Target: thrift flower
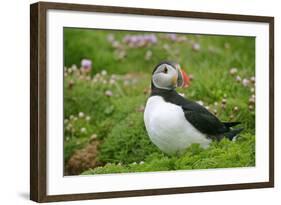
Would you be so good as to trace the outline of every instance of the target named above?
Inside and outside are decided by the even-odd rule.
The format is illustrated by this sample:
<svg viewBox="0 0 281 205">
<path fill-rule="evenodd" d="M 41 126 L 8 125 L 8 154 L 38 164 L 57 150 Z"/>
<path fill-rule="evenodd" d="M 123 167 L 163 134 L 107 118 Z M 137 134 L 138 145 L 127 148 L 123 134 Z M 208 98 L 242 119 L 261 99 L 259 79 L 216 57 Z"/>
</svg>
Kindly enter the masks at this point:
<svg viewBox="0 0 281 205">
<path fill-rule="evenodd" d="M 235 75 L 237 72 L 238 71 L 237 68 L 231 68 L 229 72 L 230 72 L 231 75 Z"/>
<path fill-rule="evenodd" d="M 80 129 L 81 134 L 82 133 L 85 133 L 86 131 L 86 127 L 85 129 L 84 127 Z"/>
<path fill-rule="evenodd" d="M 244 78 L 242 82 L 243 86 L 247 87 L 249 85 L 250 81 L 249 80 L 245 78 L 245 80 Z"/>
<path fill-rule="evenodd" d="M 113 96 L 113 95 L 112 91 L 108 90 L 105 92 L 105 95 L 109 97 Z"/>
<path fill-rule="evenodd" d="M 92 61 L 88 59 L 82 59 L 81 63 L 81 67 L 83 72 L 90 72 L 92 67 Z"/>
<path fill-rule="evenodd" d="M 83 112 L 79 112 L 78 116 L 81 118 L 83 118 L 85 116 Z"/>
</svg>

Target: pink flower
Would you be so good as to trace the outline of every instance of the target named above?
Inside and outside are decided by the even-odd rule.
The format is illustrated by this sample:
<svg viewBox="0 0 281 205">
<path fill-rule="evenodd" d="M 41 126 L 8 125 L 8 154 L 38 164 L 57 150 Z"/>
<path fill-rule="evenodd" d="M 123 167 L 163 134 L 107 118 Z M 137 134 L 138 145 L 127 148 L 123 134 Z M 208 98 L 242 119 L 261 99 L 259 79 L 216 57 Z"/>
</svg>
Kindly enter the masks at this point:
<svg viewBox="0 0 281 205">
<path fill-rule="evenodd" d="M 246 87 L 249 85 L 250 81 L 248 79 L 244 78 L 242 82 L 242 84 Z"/>
<path fill-rule="evenodd" d="M 148 44 L 153 44 L 157 43 L 157 38 L 155 34 L 146 34 L 142 35 L 128 35 L 124 36 L 123 41 L 123 42 L 127 44 L 131 47 L 140 47 L 144 46 Z"/>
<path fill-rule="evenodd" d="M 109 97 L 113 96 L 113 95 L 112 91 L 108 90 L 105 92 L 105 95 Z"/>
<path fill-rule="evenodd" d="M 237 68 L 231 68 L 229 72 L 230 72 L 231 75 L 235 75 L 237 72 L 238 71 Z"/>
<path fill-rule="evenodd" d="M 195 43 L 192 45 L 192 49 L 195 51 L 199 51 L 200 49 L 200 44 L 199 43 Z"/>
<path fill-rule="evenodd" d="M 239 82 L 241 82 L 241 77 L 237 75 L 236 77 L 236 81 Z"/>
<path fill-rule="evenodd" d="M 83 70 L 89 72 L 91 70 L 92 66 L 92 61 L 88 59 L 82 59 L 81 64 L 81 68 L 82 66 Z"/>
<path fill-rule="evenodd" d="M 109 42 L 113 42 L 115 39 L 114 35 L 113 34 L 109 34 L 107 37 L 107 39 Z"/>
<path fill-rule="evenodd" d="M 170 40 L 175 41 L 177 40 L 177 35 L 173 33 L 169 33 L 168 35 L 167 33 L 167 36 Z"/>
<path fill-rule="evenodd" d="M 151 35 L 146 35 L 146 40 L 151 43 L 153 44 L 157 43 L 157 37 L 153 34 L 149 34 Z"/>
</svg>

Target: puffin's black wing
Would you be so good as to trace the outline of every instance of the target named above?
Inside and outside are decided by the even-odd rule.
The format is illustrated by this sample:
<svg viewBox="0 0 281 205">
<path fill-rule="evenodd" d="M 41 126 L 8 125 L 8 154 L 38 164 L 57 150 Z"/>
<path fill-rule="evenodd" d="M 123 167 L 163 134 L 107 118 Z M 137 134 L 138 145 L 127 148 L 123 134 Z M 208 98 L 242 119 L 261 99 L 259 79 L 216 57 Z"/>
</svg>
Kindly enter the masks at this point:
<svg viewBox="0 0 281 205">
<path fill-rule="evenodd" d="M 196 128 L 201 132 L 210 136 L 214 136 L 222 134 L 229 131 L 229 128 L 223 123 L 214 115 L 210 112 L 204 107 L 195 102 L 186 99 L 179 95 L 178 96 L 177 98 L 182 98 L 177 101 L 181 103 L 179 104 L 182 108 L 184 112 L 185 116 L 186 119 Z"/>
<path fill-rule="evenodd" d="M 209 136 L 216 136 L 225 133 L 229 131 L 229 128 L 228 128 L 213 115 L 212 114 L 202 113 L 196 111 L 192 111 L 188 109 L 185 109 L 183 108 L 185 116 L 186 119 L 196 128 L 201 132 L 206 134 Z"/>
<path fill-rule="evenodd" d="M 177 105 L 182 107 L 186 119 L 197 129 L 201 132 L 211 137 L 220 137 L 219 135 L 223 134 L 230 131 L 230 130 L 229 126 L 227 126 L 222 122 L 214 115 L 205 108 L 197 103 L 184 98 L 175 91 L 163 92 L 158 91 L 157 94 L 155 91 L 153 94 L 162 96 L 165 100 L 166 101 Z"/>
</svg>

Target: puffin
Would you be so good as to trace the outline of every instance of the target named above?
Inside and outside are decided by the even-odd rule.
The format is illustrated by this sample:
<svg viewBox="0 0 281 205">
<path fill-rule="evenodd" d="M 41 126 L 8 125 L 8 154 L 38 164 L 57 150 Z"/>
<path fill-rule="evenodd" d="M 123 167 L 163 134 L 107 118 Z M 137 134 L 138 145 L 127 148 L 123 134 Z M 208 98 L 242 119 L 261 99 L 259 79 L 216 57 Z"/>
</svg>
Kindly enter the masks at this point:
<svg viewBox="0 0 281 205">
<path fill-rule="evenodd" d="M 190 83 L 188 75 L 181 69 L 179 64 L 169 61 L 164 61 L 156 65 L 152 73 L 151 86 L 151 94 L 147 100 L 144 112 L 144 122 L 146 130 L 151 141 L 163 152 L 169 155 L 182 154 L 191 144 L 198 144 L 204 149 L 208 147 L 213 140 L 219 141 L 223 138 L 227 138 L 232 141 L 244 128 L 232 128 L 241 122 L 221 122 L 216 116 L 210 112 L 203 106 L 180 95 L 175 89 L 178 87 L 188 87 Z"/>
</svg>

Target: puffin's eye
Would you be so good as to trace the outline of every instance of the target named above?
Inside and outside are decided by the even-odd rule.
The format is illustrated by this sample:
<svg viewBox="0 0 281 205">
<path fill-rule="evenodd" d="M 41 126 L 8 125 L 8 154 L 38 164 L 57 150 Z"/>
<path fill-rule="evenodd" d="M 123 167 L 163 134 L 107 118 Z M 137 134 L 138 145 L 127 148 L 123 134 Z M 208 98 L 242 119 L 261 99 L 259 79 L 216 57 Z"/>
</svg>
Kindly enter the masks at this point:
<svg viewBox="0 0 281 205">
<path fill-rule="evenodd" d="M 165 66 L 163 72 L 166 73 L 168 72 L 167 66 L 166 68 Z"/>
</svg>

